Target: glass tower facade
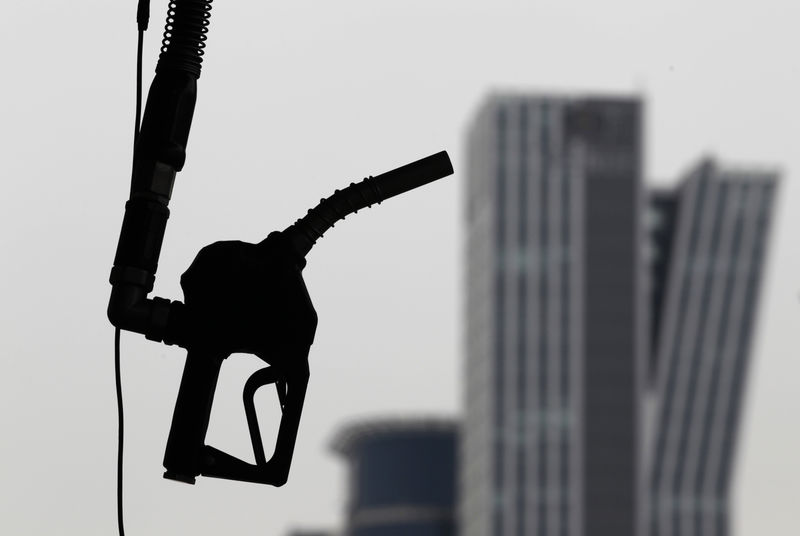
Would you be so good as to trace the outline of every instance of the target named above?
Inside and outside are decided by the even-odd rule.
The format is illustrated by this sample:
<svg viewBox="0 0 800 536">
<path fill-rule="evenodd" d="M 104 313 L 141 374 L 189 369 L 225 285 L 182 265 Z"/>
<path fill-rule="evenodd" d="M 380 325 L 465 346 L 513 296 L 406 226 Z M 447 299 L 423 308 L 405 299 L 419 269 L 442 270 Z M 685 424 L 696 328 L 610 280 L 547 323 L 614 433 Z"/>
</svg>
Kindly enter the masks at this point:
<svg viewBox="0 0 800 536">
<path fill-rule="evenodd" d="M 642 364 L 647 351 L 645 295 L 640 260 L 641 226 L 641 103 L 635 99 L 579 99 L 555 97 L 497 96 L 488 99 L 475 119 L 468 140 L 466 315 L 466 407 L 462 446 L 460 521 L 463 536 L 580 535 L 590 526 L 593 535 L 633 536 L 638 525 L 640 473 L 637 447 Z"/>
<path fill-rule="evenodd" d="M 652 356 L 652 382 L 654 406 L 648 481 L 650 489 L 648 520 L 650 536 L 696 535 L 721 536 L 729 535 L 729 499 L 733 457 L 765 255 L 777 181 L 775 173 L 722 170 L 711 161 L 703 161 L 691 171 L 673 193 L 661 193 L 651 207 L 654 234 L 671 238 L 670 250 L 655 248 L 657 263 L 664 265 L 660 313 Z"/>
</svg>

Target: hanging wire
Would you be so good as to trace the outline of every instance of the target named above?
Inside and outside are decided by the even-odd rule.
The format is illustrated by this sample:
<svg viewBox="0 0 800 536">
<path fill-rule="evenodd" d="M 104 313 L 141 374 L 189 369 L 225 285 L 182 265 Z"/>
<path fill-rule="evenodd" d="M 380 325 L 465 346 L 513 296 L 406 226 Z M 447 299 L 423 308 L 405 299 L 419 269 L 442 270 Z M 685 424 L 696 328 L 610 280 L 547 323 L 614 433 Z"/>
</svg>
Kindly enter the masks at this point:
<svg viewBox="0 0 800 536">
<path fill-rule="evenodd" d="M 115 377 L 118 415 L 118 445 L 117 468 L 117 517 L 119 536 L 124 536 L 123 509 L 123 456 L 124 434 L 124 419 L 122 397 L 120 366 L 120 329 L 116 327 L 115 334 Z"/>
<path fill-rule="evenodd" d="M 143 31 L 138 31 L 137 54 L 136 79 L 136 104 L 135 119 L 134 142 L 134 148 L 138 137 L 141 122 L 142 104 L 142 67 L 143 45 Z"/>
<path fill-rule="evenodd" d="M 136 147 L 141 124 L 142 104 L 142 68 L 143 46 L 143 37 L 144 31 L 140 29 L 138 32 L 137 47 L 136 74 L 135 118 L 133 151 L 132 166 L 132 179 L 135 171 L 136 155 Z"/>
<path fill-rule="evenodd" d="M 121 378 L 120 328 L 116 328 L 114 344 L 115 364 L 115 382 L 118 417 L 117 484 L 116 488 L 117 502 L 117 520 L 119 536 L 125 536 L 123 510 L 123 468 L 124 436 L 124 415 Z M 142 109 L 142 75 L 143 37 L 148 25 L 149 17 L 149 0 L 139 0 L 137 8 L 137 23 L 138 31 L 136 65 L 135 125 L 134 127 L 132 177 L 135 170 L 136 154 L 136 146 L 140 132 Z"/>
</svg>

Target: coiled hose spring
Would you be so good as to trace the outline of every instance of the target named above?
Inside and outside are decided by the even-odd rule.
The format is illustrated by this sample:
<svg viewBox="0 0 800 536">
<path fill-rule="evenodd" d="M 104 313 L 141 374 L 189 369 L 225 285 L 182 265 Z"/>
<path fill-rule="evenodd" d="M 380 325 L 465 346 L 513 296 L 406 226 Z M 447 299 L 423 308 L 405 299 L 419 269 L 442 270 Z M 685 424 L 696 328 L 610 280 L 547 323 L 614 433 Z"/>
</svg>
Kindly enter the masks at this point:
<svg viewBox="0 0 800 536">
<path fill-rule="evenodd" d="M 201 70 L 202 58 L 206 44 L 212 0 L 170 0 L 162 42 L 161 51 L 156 69 L 156 73 L 162 70 L 182 71 L 192 74 L 195 78 L 199 78 Z"/>
</svg>

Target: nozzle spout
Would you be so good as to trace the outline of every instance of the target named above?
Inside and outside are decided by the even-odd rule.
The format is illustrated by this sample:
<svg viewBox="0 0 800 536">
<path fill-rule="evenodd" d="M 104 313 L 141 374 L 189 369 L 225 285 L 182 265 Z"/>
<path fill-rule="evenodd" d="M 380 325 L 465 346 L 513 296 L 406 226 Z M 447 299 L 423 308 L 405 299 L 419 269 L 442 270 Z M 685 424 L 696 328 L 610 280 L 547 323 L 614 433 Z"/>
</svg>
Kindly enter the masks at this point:
<svg viewBox="0 0 800 536">
<path fill-rule="evenodd" d="M 383 195 L 384 200 L 406 192 L 450 175 L 454 172 L 452 164 L 446 150 L 387 172 L 372 179 Z"/>
<path fill-rule="evenodd" d="M 358 183 L 353 183 L 343 190 L 336 190 L 332 196 L 323 200 L 314 208 L 309 210 L 306 216 L 298 220 L 284 231 L 298 256 L 305 257 L 315 243 L 326 231 L 348 215 L 361 209 L 453 174 L 452 164 L 446 151 L 440 152 L 374 177 L 369 177 Z"/>
</svg>

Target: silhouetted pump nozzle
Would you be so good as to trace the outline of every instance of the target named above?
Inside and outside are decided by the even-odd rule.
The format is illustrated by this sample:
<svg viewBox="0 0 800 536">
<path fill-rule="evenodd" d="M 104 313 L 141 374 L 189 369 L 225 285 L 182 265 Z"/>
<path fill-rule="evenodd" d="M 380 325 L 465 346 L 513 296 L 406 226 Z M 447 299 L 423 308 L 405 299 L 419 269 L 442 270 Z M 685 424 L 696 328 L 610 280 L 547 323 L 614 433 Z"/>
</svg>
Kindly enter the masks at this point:
<svg viewBox="0 0 800 536">
<path fill-rule="evenodd" d="M 175 177 L 184 165 L 186 147 L 194 109 L 211 8 L 211 0 L 177 0 L 170 3 L 161 51 L 136 142 L 131 188 L 110 278 L 112 289 L 107 316 L 117 328 L 143 334 L 150 340 L 180 345 L 188 351 L 164 458 L 165 477 L 191 483 L 200 475 L 281 486 L 287 479 L 309 376 L 308 353 L 316 331 L 317 317 L 302 277 L 306 254 L 325 231 L 350 213 L 453 173 L 447 153 L 440 153 L 338 191 L 284 231 L 271 233 L 262 243 L 219 242 L 203 248 L 180 280 L 186 302 L 147 297 L 153 288 Z M 244 387 L 244 403 L 256 464 L 251 464 L 204 444 L 216 384 L 223 360 L 234 352 L 255 354 L 270 365 L 252 375 Z M 282 413 L 273 456 L 267 461 L 252 400 L 257 389 L 268 384 L 276 384 Z M 150 6 L 140 2 L 137 17 L 140 31 L 146 29 Z"/>
<path fill-rule="evenodd" d="M 164 457 L 165 477 L 190 483 L 199 475 L 282 486 L 288 476 L 309 375 L 308 356 L 317 325 L 317 317 L 302 277 L 306 256 L 318 238 L 338 221 L 358 210 L 452 174 L 454 170 L 445 151 L 418 161 L 338 190 L 282 232 L 274 232 L 257 245 L 238 241 L 217 242 L 202 249 L 180 280 L 186 303 L 145 297 L 152 287 L 156 266 L 135 294 L 129 294 L 130 282 L 112 279 L 113 288 L 108 317 L 119 327 L 146 334 L 150 338 L 189 349 Z M 256 463 L 251 464 L 204 444 L 221 362 L 232 353 L 253 353 L 270 365 L 254 374 L 245 385 L 243 398 Z M 273 455 L 266 459 L 253 401 L 256 390 L 267 384 L 276 384 L 282 413 Z M 144 243 L 150 238 L 160 244 L 164 225 L 139 221 L 141 228 L 135 231 L 123 225 L 123 234 L 136 232 Z M 122 307 L 135 312 L 131 317 L 113 309 Z M 115 262 L 114 271 L 126 270 Z M 124 317 L 126 322 L 114 321 Z"/>
</svg>

